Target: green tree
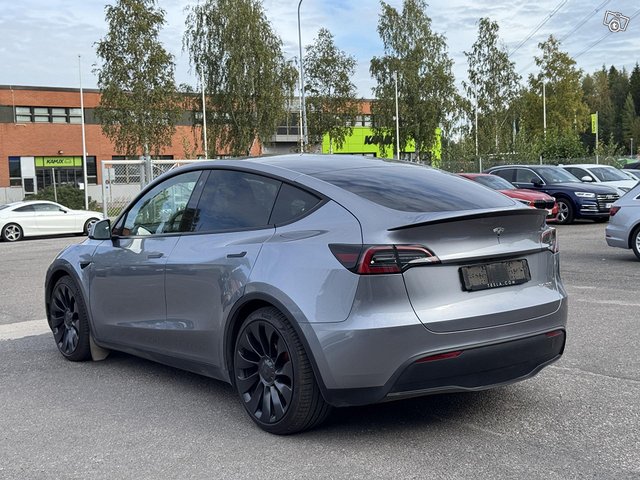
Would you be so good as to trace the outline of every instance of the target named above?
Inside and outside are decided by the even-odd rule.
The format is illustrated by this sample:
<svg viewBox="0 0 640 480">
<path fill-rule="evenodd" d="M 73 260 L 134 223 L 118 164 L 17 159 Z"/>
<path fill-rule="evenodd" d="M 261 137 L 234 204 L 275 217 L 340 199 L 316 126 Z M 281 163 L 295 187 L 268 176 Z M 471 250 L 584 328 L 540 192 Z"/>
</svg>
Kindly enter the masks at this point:
<svg viewBox="0 0 640 480">
<path fill-rule="evenodd" d="M 165 22 L 164 11 L 158 8 L 155 0 L 117 0 L 116 4 L 105 6 L 108 31 L 105 37 L 97 43 L 97 53 L 100 63 L 94 70 L 98 77 L 98 86 L 101 92 L 101 100 L 96 112 L 104 133 L 115 145 L 116 150 L 125 155 L 158 154 L 163 147 L 171 145 L 176 123 L 181 113 L 179 96 L 177 95 L 174 77 L 175 66 L 172 55 L 165 50 L 158 39 L 160 29 Z"/>
<path fill-rule="evenodd" d="M 622 119 L 622 128 L 623 140 L 622 144 L 624 145 L 631 144 L 630 139 L 633 138 L 636 145 L 640 140 L 640 118 L 637 114 L 635 109 L 634 100 L 630 92 L 626 98 L 621 117 Z"/>
<path fill-rule="evenodd" d="M 207 97 L 207 126 L 209 150 L 234 155 L 249 155 L 255 143 L 268 141 L 285 115 L 286 92 L 292 89 L 291 65 L 284 60 L 281 40 L 274 32 L 265 15 L 261 2 L 257 0 L 206 0 L 201 4 L 188 8 L 183 46 L 188 52 L 191 64 L 199 78 L 203 78 Z"/>
<path fill-rule="evenodd" d="M 352 125 L 359 110 L 355 84 L 350 80 L 354 76 L 357 63 L 355 58 L 338 49 L 329 30 L 321 28 L 313 44 L 306 47 L 306 54 L 304 58 L 305 84 L 305 91 L 308 95 L 306 104 L 310 143 L 322 143 L 323 135 L 328 133 L 331 153 L 334 144 L 341 149 L 346 137 L 352 134 Z"/>
<path fill-rule="evenodd" d="M 613 130 L 615 141 L 624 145 L 625 142 L 622 125 L 622 120 L 623 112 L 626 100 L 629 93 L 629 77 L 626 69 L 618 70 L 613 66 L 611 66 L 608 73 L 608 77 L 610 89 L 611 99 L 614 111 Z"/>
<path fill-rule="evenodd" d="M 534 59 L 540 70 L 538 74 L 529 76 L 529 90 L 526 96 L 526 102 L 527 107 L 523 112 L 523 122 L 526 126 L 527 130 L 535 135 L 543 135 L 543 82 L 545 85 L 547 134 L 551 131 L 556 132 L 561 136 L 572 133 L 585 131 L 588 120 L 589 109 L 584 102 L 581 79 L 582 71 L 576 67 L 576 61 L 566 53 L 560 50 L 560 42 L 551 35 L 546 41 L 538 44 L 542 54 Z"/>
<path fill-rule="evenodd" d="M 479 152 L 486 153 L 499 153 L 502 148 L 500 144 L 506 144 L 511 139 L 513 112 L 510 112 L 512 105 L 518 94 L 520 77 L 515 71 L 515 63 L 510 61 L 506 49 L 498 44 L 499 38 L 498 34 L 499 28 L 498 24 L 488 18 L 481 18 L 478 23 L 478 36 L 470 52 L 464 52 L 467 59 L 469 81 L 462 83 L 467 96 L 471 103 L 477 103 L 479 119 L 478 136 L 482 147 Z"/>
<path fill-rule="evenodd" d="M 433 32 L 431 18 L 426 13 L 428 4 L 423 0 L 404 0 L 401 12 L 383 1 L 377 29 L 384 46 L 384 56 L 371 59 L 370 71 L 377 84 L 373 89 L 376 100 L 371 104 L 374 117 L 374 129 L 382 150 L 388 147 L 383 140 L 391 135 L 395 138 L 395 93 L 394 78 L 397 73 L 400 128 L 399 143 L 402 152 L 410 141 L 414 141 L 417 160 L 423 160 L 424 153 L 430 151 L 436 142 L 435 132 L 438 127 L 448 130 L 457 111 L 459 100 L 452 72 L 452 61 L 448 54 L 445 36 Z"/>
<path fill-rule="evenodd" d="M 637 62 L 633 69 L 629 78 L 629 90 L 633 98 L 635 108 L 636 112 L 640 113 L 640 66 Z"/>
<path fill-rule="evenodd" d="M 584 77 L 582 84 L 585 102 L 588 106 L 590 113 L 598 113 L 599 140 L 601 144 L 606 139 L 610 139 L 613 131 L 614 111 L 613 105 L 611 99 L 611 94 L 609 85 L 607 71 L 603 68 L 592 75 L 588 75 Z M 589 124 L 586 130 L 587 134 L 586 138 L 592 138 L 591 144 L 595 145 L 595 134 L 591 134 L 591 125 Z"/>
</svg>

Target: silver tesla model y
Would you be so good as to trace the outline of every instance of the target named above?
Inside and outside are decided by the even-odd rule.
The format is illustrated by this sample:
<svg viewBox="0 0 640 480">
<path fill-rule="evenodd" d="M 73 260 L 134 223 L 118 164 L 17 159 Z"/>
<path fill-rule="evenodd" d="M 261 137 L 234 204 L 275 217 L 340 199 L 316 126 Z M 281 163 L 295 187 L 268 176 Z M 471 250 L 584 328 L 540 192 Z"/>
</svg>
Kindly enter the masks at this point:
<svg viewBox="0 0 640 480">
<path fill-rule="evenodd" d="M 46 275 L 46 309 L 53 336 L 62 355 L 73 361 L 102 358 L 110 350 L 119 350 L 232 383 L 251 420 L 265 430 L 280 435 L 305 430 L 323 422 L 332 407 L 360 405 L 435 393 L 486 389 L 530 378 L 563 354 L 568 300 L 561 282 L 555 229 L 547 227 L 543 213 L 480 185 L 436 169 L 402 162 L 352 156 L 289 155 L 228 161 L 198 162 L 169 172 L 145 188 L 117 219 L 98 222 L 85 242 L 68 247 L 53 262 Z"/>
</svg>

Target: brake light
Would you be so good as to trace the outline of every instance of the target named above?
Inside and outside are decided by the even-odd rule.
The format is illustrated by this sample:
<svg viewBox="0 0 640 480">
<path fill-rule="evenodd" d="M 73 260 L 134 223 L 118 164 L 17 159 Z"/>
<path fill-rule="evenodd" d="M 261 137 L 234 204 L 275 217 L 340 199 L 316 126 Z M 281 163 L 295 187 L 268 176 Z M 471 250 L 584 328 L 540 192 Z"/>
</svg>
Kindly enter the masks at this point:
<svg viewBox="0 0 640 480">
<path fill-rule="evenodd" d="M 356 245 L 330 244 L 329 248 L 338 261 L 346 268 L 351 271 L 363 275 L 388 274 L 401 273 L 412 266 L 439 263 L 438 257 L 424 247 L 417 245 Z"/>
<path fill-rule="evenodd" d="M 559 250 L 559 244 L 557 236 L 557 231 L 554 227 L 549 227 L 541 233 L 541 243 L 547 247 L 551 251 L 556 254 Z"/>
<path fill-rule="evenodd" d="M 610 215 L 610 217 L 612 217 L 619 211 L 621 207 L 619 206 L 612 206 L 609 213 Z"/>
</svg>

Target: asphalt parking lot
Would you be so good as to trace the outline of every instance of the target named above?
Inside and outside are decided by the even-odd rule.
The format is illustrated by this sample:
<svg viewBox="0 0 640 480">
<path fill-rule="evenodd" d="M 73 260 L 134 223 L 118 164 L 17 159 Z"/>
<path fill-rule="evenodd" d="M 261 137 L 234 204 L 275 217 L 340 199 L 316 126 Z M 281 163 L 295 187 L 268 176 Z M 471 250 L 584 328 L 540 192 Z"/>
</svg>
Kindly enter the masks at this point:
<svg viewBox="0 0 640 480">
<path fill-rule="evenodd" d="M 36 326 L 32 333 L 41 333 L 44 322 L 43 285 L 46 267 L 60 249 L 83 238 L 74 236 L 0 244 L 0 448 L 0 479 L 176 479 L 225 478 L 298 479 L 302 478 L 365 479 L 415 478 L 424 479 L 640 479 L 640 294 L 640 264 L 632 252 L 606 247 L 603 224 L 584 223 L 559 227 L 562 276 L 570 297 L 568 342 L 564 357 L 529 381 L 484 392 L 434 396 L 360 408 L 338 409 L 326 424 L 313 431 L 291 437 L 276 437 L 260 431 L 246 416 L 230 385 L 121 354 L 112 354 L 105 362 L 71 363 L 60 357 L 50 334 L 7 335 L 16 322 Z"/>
</svg>

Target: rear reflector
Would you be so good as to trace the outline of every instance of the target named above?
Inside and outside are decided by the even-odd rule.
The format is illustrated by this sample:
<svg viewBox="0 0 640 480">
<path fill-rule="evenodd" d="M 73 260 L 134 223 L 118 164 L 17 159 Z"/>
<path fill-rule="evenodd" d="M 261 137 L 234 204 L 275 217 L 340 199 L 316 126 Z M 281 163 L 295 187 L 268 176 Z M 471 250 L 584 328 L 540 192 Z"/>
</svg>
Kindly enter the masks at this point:
<svg viewBox="0 0 640 480">
<path fill-rule="evenodd" d="M 351 271 L 363 275 L 388 274 L 401 273 L 410 267 L 427 264 L 440 263 L 438 257 L 421 245 L 358 245 L 330 244 L 329 248 L 338 261 L 346 268 Z"/>
<path fill-rule="evenodd" d="M 547 332 L 546 335 L 547 337 L 552 338 L 563 334 L 563 330 L 554 330 L 556 331 Z"/>
<path fill-rule="evenodd" d="M 617 206 L 612 206 L 609 213 L 612 218 L 618 211 L 619 211 L 621 207 Z"/>
<path fill-rule="evenodd" d="M 424 357 L 419 359 L 414 363 L 423 363 L 433 361 L 448 359 L 457 358 L 463 353 L 462 349 L 461 351 L 456 351 L 443 353 Z"/>
</svg>

